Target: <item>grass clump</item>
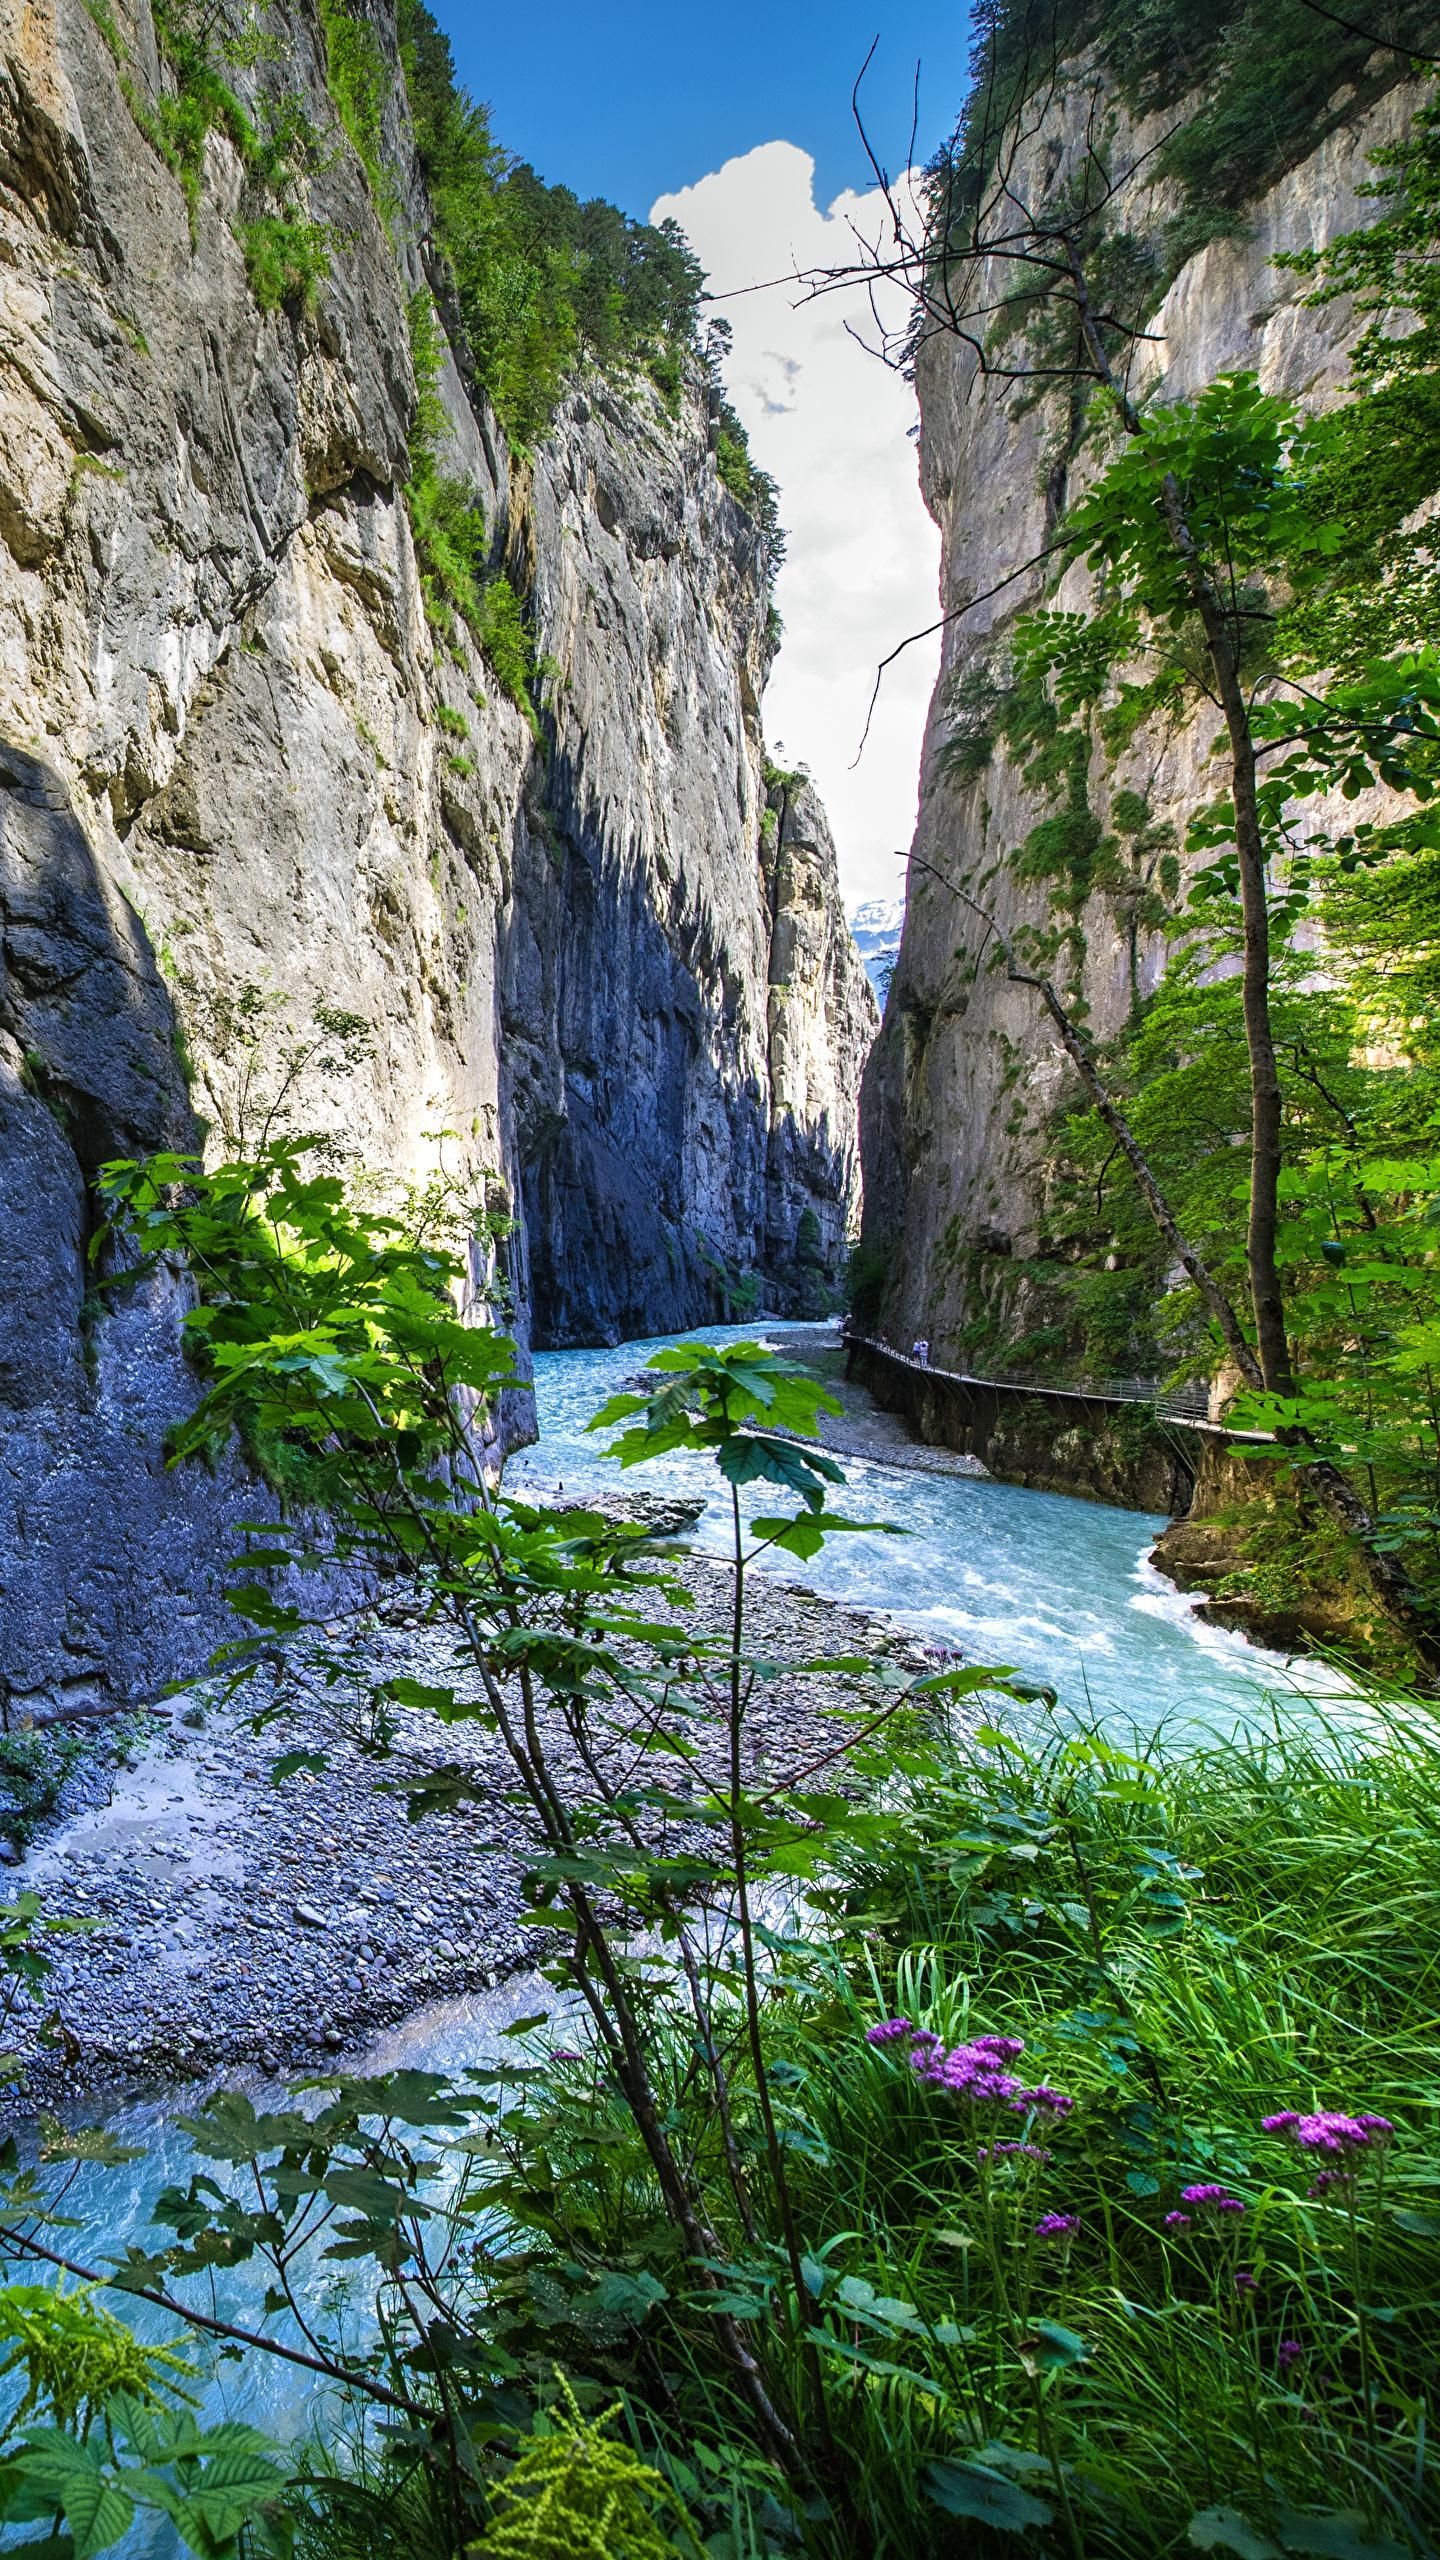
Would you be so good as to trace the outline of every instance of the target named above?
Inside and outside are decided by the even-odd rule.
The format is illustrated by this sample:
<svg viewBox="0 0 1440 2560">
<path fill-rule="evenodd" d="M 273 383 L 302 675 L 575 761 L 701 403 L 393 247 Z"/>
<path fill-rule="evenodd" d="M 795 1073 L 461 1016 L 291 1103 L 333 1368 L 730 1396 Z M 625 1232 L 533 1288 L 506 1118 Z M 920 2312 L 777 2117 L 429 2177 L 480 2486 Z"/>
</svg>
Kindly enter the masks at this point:
<svg viewBox="0 0 1440 2560">
<path fill-rule="evenodd" d="M 332 236 L 329 227 L 287 213 L 263 215 L 240 227 L 250 289 L 261 310 L 271 312 L 286 308 L 308 314 L 314 307 L 319 285 L 330 273 Z"/>
<path fill-rule="evenodd" d="M 807 2282 L 827 2316 L 821 2346 L 875 2547 L 918 2559 L 973 2550 L 976 2526 L 1029 2537 L 1026 2548 L 1135 2557 L 1191 2546 L 1400 2556 L 1440 2525 L 1440 2492 L 1425 2449 L 1430 2335 L 1440 2264 L 1440 2157 L 1435 2126 L 1440 1899 L 1426 1845 L 1440 1821 L 1440 1744 L 1430 1721 L 1391 1709 L 1351 1744 L 1325 1734 L 1127 1753 L 1077 1725 L 1029 1748 L 995 1730 L 966 1753 L 932 1743 L 883 1773 L 897 1798 L 877 1851 L 859 1850 L 809 1892 L 821 1922 L 774 1942 L 763 2055 L 782 2118 Z M 655 2204 L 625 2111 L 587 2060 L 535 2055 L 540 2075 L 497 2130 L 519 2249 L 490 2305 L 495 2349 L 520 2350 L 542 2299 L 555 2304 L 549 2340 L 592 2385 L 620 2375 L 651 2457 L 705 2498 L 693 2451 L 736 2426 L 706 2352 L 704 2320 L 647 2243 Z M 624 2342 L 589 2339 L 578 2272 L 616 2265 L 667 2289 Z M 756 2321 L 782 2320 L 778 2228 L 751 2238 L 722 2220 L 734 2297 Z M 672 2104 L 687 2123 L 687 2035 L 679 1993 L 656 2006 Z M 853 2549 L 836 2517 L 804 2544 L 829 2556 Z M 1250 2541 L 1205 2540 L 1222 2508 Z"/>
</svg>

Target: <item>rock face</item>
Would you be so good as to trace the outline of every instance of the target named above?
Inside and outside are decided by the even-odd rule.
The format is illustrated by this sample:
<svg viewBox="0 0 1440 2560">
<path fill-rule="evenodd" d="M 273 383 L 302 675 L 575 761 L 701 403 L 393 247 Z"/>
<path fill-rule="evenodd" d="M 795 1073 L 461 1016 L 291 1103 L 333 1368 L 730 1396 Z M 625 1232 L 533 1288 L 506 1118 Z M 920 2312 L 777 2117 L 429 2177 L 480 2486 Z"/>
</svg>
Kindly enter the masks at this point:
<svg viewBox="0 0 1440 2560">
<path fill-rule="evenodd" d="M 329 99 L 320 29 L 303 0 L 270 11 L 288 83 L 326 143 L 309 208 L 334 245 L 311 317 L 258 308 L 235 226 L 243 173 L 224 131 L 211 131 L 194 205 L 138 120 L 165 82 L 144 0 L 116 14 L 125 67 L 82 0 L 0 0 L 0 1198 L 0 1672 L 20 1705 L 135 1695 L 194 1665 L 217 1633 L 216 1569 L 258 1493 L 248 1476 L 166 1476 L 162 1436 L 195 1391 L 177 1351 L 178 1282 L 95 1303 L 87 1261 L 100 1164 L 158 1146 L 252 1138 L 276 1104 L 368 1166 L 411 1180 L 444 1165 L 516 1218 L 508 1253 L 520 1334 L 547 1345 L 680 1327 L 750 1297 L 797 1307 L 842 1244 L 855 1200 L 854 1102 L 874 1009 L 844 928 L 829 837 L 812 804 L 768 818 L 758 706 L 770 653 L 761 536 L 718 479 L 703 381 L 687 382 L 672 410 L 649 385 L 580 384 L 533 464 L 515 465 L 481 396 L 445 349 L 446 471 L 467 481 L 549 667 L 542 714 L 529 722 L 460 625 L 442 643 L 429 622 L 404 493 L 415 398 L 406 307 L 428 280 L 446 308 L 404 114 L 393 23 L 378 0 L 373 28 L 390 62 L 388 230 Z"/>
<path fill-rule="evenodd" d="M 971 683 L 1002 659 L 1007 628 L 1042 595 L 1040 571 L 1008 581 L 1050 538 L 1056 504 L 1078 494 L 1093 463 L 1082 450 L 1056 484 L 1064 394 L 1018 403 L 1012 388 L 975 380 L 974 358 L 956 338 L 933 337 L 919 359 L 924 494 L 943 535 L 942 611 L 1003 590 L 949 624 L 927 732 L 902 948 L 862 1098 L 866 1246 L 875 1298 L 871 1323 L 900 1345 L 927 1336 L 935 1363 L 962 1368 L 965 1330 L 987 1315 L 1013 1338 L 1026 1324 L 1009 1266 L 1040 1248 L 1044 1232 L 1044 1123 L 1066 1084 L 1067 1061 L 1035 994 L 976 962 L 986 932 L 934 875 L 971 879 L 1010 935 L 1049 920 L 1045 884 L 1018 880 L 1006 860 L 1055 804 L 1036 798 L 1002 747 L 967 781 L 946 758 Z M 1251 209 L 1245 235 L 1214 239 L 1175 276 L 1138 362 L 1145 388 L 1183 398 L 1228 369 L 1256 371 L 1264 388 L 1321 409 L 1340 393 L 1356 323 L 1347 302 L 1305 310 L 1306 279 L 1274 266 L 1276 252 L 1317 247 L 1368 219 L 1369 154 L 1403 129 L 1419 93 L 1402 85 L 1337 130 Z M 1207 713 L 1172 731 L 1149 722 L 1111 767 L 1098 752 L 1087 780 L 1091 807 L 1107 831 L 1122 791 L 1144 800 L 1152 843 L 1216 791 L 1209 754 L 1219 721 Z M 1157 936 L 1130 936 L 1118 906 L 1097 893 L 1075 918 L 1067 962 L 1097 1040 L 1111 1038 L 1159 975 L 1165 948 Z M 1115 203 L 1115 230 L 1154 241 L 1178 204 L 1143 174 L 1167 117 L 1130 127 L 1116 104 L 1111 166 L 1140 168 Z M 1085 128 L 1082 87 L 1061 85 L 1023 153 L 1015 184 L 1040 196 Z M 1063 610 L 1082 603 L 1087 571 L 1071 569 L 1053 601 Z"/>
</svg>

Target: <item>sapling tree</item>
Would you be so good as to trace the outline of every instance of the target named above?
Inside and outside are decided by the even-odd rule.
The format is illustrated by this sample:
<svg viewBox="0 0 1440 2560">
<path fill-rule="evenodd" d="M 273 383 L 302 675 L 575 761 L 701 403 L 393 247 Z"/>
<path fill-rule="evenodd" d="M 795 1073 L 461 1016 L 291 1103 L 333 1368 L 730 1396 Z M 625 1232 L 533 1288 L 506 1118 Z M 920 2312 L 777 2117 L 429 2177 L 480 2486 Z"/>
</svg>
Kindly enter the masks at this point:
<svg viewBox="0 0 1440 2560">
<path fill-rule="evenodd" d="M 454 1730 L 478 1727 L 499 1745 L 526 1834 L 526 1890 L 550 1975 L 577 2006 L 642 2146 L 657 2201 L 728 2376 L 771 2460 L 855 2517 L 853 2548 L 869 2548 L 816 2332 L 826 2327 L 791 2200 L 789 2155 L 806 2141 L 803 2110 L 771 2079 L 762 2039 L 767 1931 L 839 1841 L 883 1835 L 887 1816 L 857 1800 L 845 1770 L 915 1719 L 992 1680 L 976 1666 L 915 1679 L 881 1658 L 825 1658 L 787 1666 L 787 1676 L 831 1682 L 849 1703 L 776 1752 L 758 1749 L 754 1722 L 777 1668 L 753 1650 L 746 1619 L 749 1576 L 767 1554 L 811 1558 L 826 1538 L 866 1526 L 832 1507 L 842 1470 L 813 1440 L 818 1414 L 836 1407 L 813 1378 L 759 1342 L 660 1352 L 644 1388 L 612 1399 L 596 1418 L 623 1467 L 683 1449 L 711 1460 L 730 1498 L 732 1599 L 723 1632 L 696 1629 L 682 1574 L 645 1532 L 589 1508 L 553 1509 L 504 1494 L 489 1478 L 482 1421 L 516 1379 L 513 1343 L 462 1314 L 478 1212 L 471 1200 L 435 1189 L 403 1208 L 358 1205 L 305 1139 L 273 1138 L 258 1156 L 207 1171 L 179 1156 L 108 1170 L 111 1203 L 126 1253 L 181 1259 L 200 1289 L 187 1326 L 205 1388 L 172 1442 L 175 1463 L 204 1454 L 240 1425 L 312 1507 L 254 1529 L 231 1601 L 250 1628 L 225 1657 L 233 1681 L 301 1646 L 324 1662 L 327 1643 L 299 1603 L 307 1565 L 402 1569 L 454 1652 L 444 1683 L 396 1675 L 379 1685 L 388 1708 Z M 392 2252 L 421 2366 L 440 2394 L 457 2500 L 466 2460 L 441 2368 L 447 2252 L 429 2247 L 430 2211 L 404 2147 L 405 2098 L 377 2137 L 365 2130 L 383 2092 L 345 2090 L 315 2130 L 228 2108 L 202 2138 L 227 2159 L 274 2157 L 304 2205 L 299 2221 L 219 2209 L 202 2180 L 167 2209 L 190 2265 L 222 2228 L 271 2261 L 276 2302 L 300 2319 L 294 2266 L 353 2200 L 365 2249 Z M 489 1803 L 495 1776 L 470 1753 L 425 1761 L 405 1779 L 414 1816 Z M 678 2141 L 676 2063 L 662 1985 L 688 2006 L 694 2045 L 680 2076 L 690 2104 Z M 748 1487 L 779 1502 L 747 1520 Z M 136 2264 L 140 2289 L 160 2283 L 161 2267 Z"/>
</svg>

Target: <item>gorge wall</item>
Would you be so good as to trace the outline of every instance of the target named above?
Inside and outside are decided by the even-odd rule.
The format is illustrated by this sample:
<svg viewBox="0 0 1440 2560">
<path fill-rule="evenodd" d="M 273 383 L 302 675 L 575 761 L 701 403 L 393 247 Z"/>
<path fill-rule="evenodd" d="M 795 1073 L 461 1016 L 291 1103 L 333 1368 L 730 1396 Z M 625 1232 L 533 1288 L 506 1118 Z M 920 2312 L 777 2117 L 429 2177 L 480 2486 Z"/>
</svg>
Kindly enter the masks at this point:
<svg viewBox="0 0 1440 2560">
<path fill-rule="evenodd" d="M 353 1162 L 414 1181 L 444 1166 L 516 1222 L 507 1250 L 519 1334 L 547 1345 L 674 1329 L 741 1304 L 803 1305 L 840 1255 L 855 1199 L 855 1092 L 876 1012 L 840 908 L 832 844 L 812 796 L 767 785 L 758 709 L 771 649 L 763 537 L 717 474 L 711 394 L 697 365 L 668 400 L 648 381 L 581 377 L 532 460 L 510 455 L 453 325 L 441 353 L 444 465 L 483 510 L 492 555 L 526 603 L 545 686 L 536 712 L 515 703 L 463 623 L 433 627 L 405 498 L 416 398 L 408 315 L 423 287 L 450 308 L 411 142 L 393 20 L 379 4 L 369 24 L 386 60 L 384 205 L 331 104 L 324 33 L 307 0 L 268 13 L 273 59 L 324 142 L 307 208 L 332 245 L 311 309 L 259 307 L 239 234 L 243 168 L 221 120 L 191 187 L 153 144 L 151 109 L 170 81 L 146 7 L 0 1 L 0 1536 L 0 1674 L 21 1708 L 135 1696 L 194 1666 L 218 1629 L 218 1566 L 259 1491 L 236 1459 L 213 1479 L 164 1473 L 164 1431 L 195 1393 L 177 1348 L 178 1276 L 97 1300 L 89 1261 L 97 1169 L 112 1156 L 255 1135 L 268 1110 L 331 1133 Z"/>
<path fill-rule="evenodd" d="M 1054 923 L 1046 882 L 1020 876 L 1013 857 L 1056 804 L 1032 788 L 1003 742 L 967 762 L 953 753 L 1018 615 L 1041 601 L 1074 611 L 1093 594 L 1088 570 L 1076 566 L 1047 591 L 1044 568 L 1026 568 L 1052 537 L 1059 509 L 1079 495 L 1097 467 L 1098 447 L 1074 446 L 1063 385 L 1047 392 L 980 378 L 971 349 L 939 331 L 919 351 L 922 486 L 943 538 L 940 611 L 950 616 L 928 724 L 902 945 L 862 1097 L 869 1325 L 903 1346 L 927 1336 L 935 1363 L 961 1369 L 995 1367 L 1036 1316 L 1026 1267 L 1046 1258 L 1050 1117 L 1076 1085 L 1036 993 L 1007 980 L 984 926 L 944 885 L 963 880 L 1011 937 Z M 1134 388 L 1166 399 L 1194 395 L 1223 371 L 1248 370 L 1310 411 L 1325 408 L 1341 393 L 1357 323 L 1348 301 L 1310 310 L 1306 278 L 1274 264 L 1278 252 L 1314 249 L 1373 217 L 1361 190 L 1374 175 L 1369 155 L 1404 130 L 1420 95 L 1380 56 L 1371 93 L 1346 113 L 1342 96 L 1325 138 L 1175 273 L 1134 354 Z M 1174 185 L 1155 177 L 1156 149 L 1177 111 L 1130 117 L 1092 55 L 1082 54 L 1064 70 L 1016 157 L 1017 197 L 1038 202 L 1073 166 L 1098 125 L 1112 172 L 1128 171 L 1112 210 L 1116 236 L 1157 251 L 1182 204 Z M 1182 844 L 1187 816 L 1222 787 L 1211 758 L 1219 714 L 1205 707 L 1183 721 L 1145 720 L 1115 758 L 1096 746 L 1085 788 L 1100 829 L 1142 870 L 1161 846 Z M 1167 944 L 1124 903 L 1100 889 L 1066 916 L 1065 983 L 1092 1037 L 1103 1046 L 1160 976 Z M 986 301 L 1015 289 L 1002 274 Z"/>
</svg>

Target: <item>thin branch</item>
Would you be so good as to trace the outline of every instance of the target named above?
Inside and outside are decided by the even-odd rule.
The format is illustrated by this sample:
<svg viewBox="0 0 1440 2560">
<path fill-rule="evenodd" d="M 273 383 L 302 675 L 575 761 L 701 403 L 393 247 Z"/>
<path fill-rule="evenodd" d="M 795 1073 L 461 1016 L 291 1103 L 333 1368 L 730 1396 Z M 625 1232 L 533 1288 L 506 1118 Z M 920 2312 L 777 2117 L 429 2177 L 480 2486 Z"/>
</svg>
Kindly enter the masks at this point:
<svg viewBox="0 0 1440 2560">
<path fill-rule="evenodd" d="M 1355 36 L 1379 50 L 1400 58 L 1433 67 L 1440 67 L 1440 57 L 1391 41 L 1322 5 L 1320 0 L 1301 0 L 1301 5 L 1314 15 L 1340 30 Z"/>
<path fill-rule="evenodd" d="M 884 673 L 906 649 L 941 630 L 992 599 L 1048 559 L 1069 547 L 1064 541 L 1045 546 L 989 589 L 953 609 L 925 628 L 909 635 L 879 662 L 864 729 L 851 769 L 858 765 L 868 739 Z"/>
<path fill-rule="evenodd" d="M 0 2225 L 0 2247 L 38 2258 L 88 2284 L 118 2291 L 149 2302 L 189 2326 L 276 2357 L 429 2423 L 436 2413 L 425 2404 L 415 2401 L 355 2369 L 326 2360 L 197 2309 L 156 2288 L 138 2286 L 64 2256 L 8 2225 Z"/>
</svg>

